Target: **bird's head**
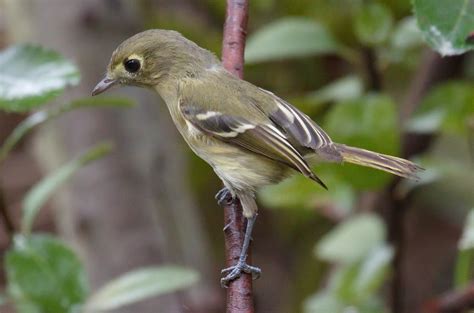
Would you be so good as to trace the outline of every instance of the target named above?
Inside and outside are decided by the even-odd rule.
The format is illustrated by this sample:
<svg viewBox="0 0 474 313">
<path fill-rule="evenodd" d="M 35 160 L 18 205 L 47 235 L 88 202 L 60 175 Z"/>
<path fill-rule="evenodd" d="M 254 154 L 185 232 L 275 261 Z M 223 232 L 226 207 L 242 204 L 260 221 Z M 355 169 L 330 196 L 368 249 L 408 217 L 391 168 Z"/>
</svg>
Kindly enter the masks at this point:
<svg viewBox="0 0 474 313">
<path fill-rule="evenodd" d="M 219 62 L 217 58 L 210 52 L 201 48 L 191 41 L 185 38 L 179 33 L 175 31 L 154 29 L 145 31 L 137 34 L 122 42 L 113 53 L 107 69 L 106 76 L 97 84 L 92 93 L 92 95 L 100 94 L 115 85 L 127 85 L 152 88 L 164 82 L 181 78 L 185 76 L 193 76 L 198 75 L 200 71 Z"/>
</svg>

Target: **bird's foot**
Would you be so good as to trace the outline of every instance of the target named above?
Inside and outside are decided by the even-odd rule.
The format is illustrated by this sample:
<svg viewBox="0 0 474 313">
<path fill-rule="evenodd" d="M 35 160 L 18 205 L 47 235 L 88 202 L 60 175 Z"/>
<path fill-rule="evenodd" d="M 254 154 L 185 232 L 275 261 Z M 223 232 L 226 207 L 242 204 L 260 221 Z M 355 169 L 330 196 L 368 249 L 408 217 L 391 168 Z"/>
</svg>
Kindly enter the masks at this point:
<svg viewBox="0 0 474 313">
<path fill-rule="evenodd" d="M 238 261 L 237 265 L 226 268 L 221 271 L 221 274 L 227 274 L 225 277 L 221 278 L 221 285 L 223 288 L 227 288 L 229 284 L 229 283 L 238 278 L 244 273 L 251 274 L 254 280 L 259 278 L 261 274 L 261 269 L 257 267 L 251 266 L 245 263 L 245 261 Z"/>
<path fill-rule="evenodd" d="M 223 206 L 232 204 L 234 200 L 234 197 L 233 197 L 231 192 L 230 191 L 227 187 L 223 187 L 215 196 L 215 200 L 216 199 L 219 206 Z"/>
</svg>

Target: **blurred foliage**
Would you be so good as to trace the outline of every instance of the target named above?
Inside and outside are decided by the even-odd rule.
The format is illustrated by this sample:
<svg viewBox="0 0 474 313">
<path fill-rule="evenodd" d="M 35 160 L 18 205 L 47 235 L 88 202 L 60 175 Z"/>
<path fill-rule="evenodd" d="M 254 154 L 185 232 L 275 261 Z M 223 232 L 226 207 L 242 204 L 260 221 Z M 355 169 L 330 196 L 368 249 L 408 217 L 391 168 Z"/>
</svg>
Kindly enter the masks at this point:
<svg viewBox="0 0 474 313">
<path fill-rule="evenodd" d="M 458 246 L 459 252 L 456 265 L 455 272 L 455 286 L 458 288 L 466 287 L 470 283 L 471 279 L 474 275 L 474 207 L 469 213 L 467 217 L 464 229 Z"/>
<path fill-rule="evenodd" d="M 0 162 L 4 160 L 9 153 L 21 140 L 25 136 L 37 126 L 63 114 L 72 110 L 89 107 L 130 107 L 135 104 L 130 100 L 125 98 L 107 97 L 98 97 L 81 99 L 75 100 L 63 106 L 41 110 L 32 114 L 23 120 L 14 130 L 0 147 Z"/>
<path fill-rule="evenodd" d="M 269 20 L 256 18 L 261 27 L 252 26 L 246 50 L 247 63 L 252 63 L 246 76 L 268 89 L 291 96 L 294 104 L 318 121 L 335 141 L 393 155 L 399 155 L 402 149 L 400 139 L 407 132 L 436 135 L 431 149 L 415 159 L 428 170 L 421 173 L 419 181 L 402 180 L 394 189 L 394 198 L 403 199 L 416 192 L 423 199 L 431 198 L 435 208 L 450 203 L 458 208 L 455 216 L 463 217 L 474 203 L 468 190 L 474 187 L 472 168 L 472 153 L 474 145 L 474 99 L 472 82 L 462 78 L 437 85 L 422 100 L 412 118 L 400 124 L 398 108 L 410 90 L 424 54 L 425 40 L 441 54 L 451 54 L 466 51 L 472 47 L 465 39 L 474 29 L 474 8 L 469 1 L 455 1 L 449 7 L 434 0 L 413 0 L 415 16 L 410 15 L 413 9 L 410 1 L 283 1 L 275 1 L 272 11 L 275 18 Z M 327 285 L 306 301 L 304 312 L 385 312 L 384 301 L 376 294 L 388 278 L 394 251 L 386 242 L 386 225 L 374 215 L 356 214 L 358 195 L 364 190 L 385 190 L 393 181 L 392 175 L 351 165 L 324 165 L 314 167 L 315 172 L 330 188 L 325 192 L 309 180 L 297 175 L 276 186 L 264 188 L 259 194 L 259 202 L 270 208 L 311 211 L 320 210 L 329 218 L 348 218 L 319 241 L 315 251 L 318 257 L 334 264 L 335 268 Z M 461 285 L 472 279 L 472 250 L 460 249 L 455 277 L 456 284 Z M 340 59 L 344 67 L 319 67 L 314 70 L 313 84 L 306 82 L 307 76 L 303 70 L 292 72 L 294 68 L 312 59 L 338 64 L 331 58 Z M 383 88 L 375 92 L 368 88 L 367 62 L 371 62 Z M 374 54 L 371 60 L 365 59 L 367 50 Z M 286 76 L 279 77 L 280 68 L 284 68 Z"/>
<path fill-rule="evenodd" d="M 45 235 L 35 235 L 28 237 L 18 235 L 15 239 L 14 247 L 7 253 L 5 266 L 8 276 L 8 289 L 19 313 L 47 312 L 68 313 L 79 312 L 80 305 L 85 301 L 88 290 L 82 265 L 74 253 L 63 243 L 54 237 Z"/>
<path fill-rule="evenodd" d="M 452 81 L 454 82 L 443 83 L 432 90 L 423 101 L 415 115 L 408 123 L 408 129 L 415 132 L 422 133 L 444 132 L 450 134 L 466 135 L 472 130 L 470 125 L 474 116 L 474 83 L 467 81 Z"/>
<path fill-rule="evenodd" d="M 56 190 L 67 181 L 81 168 L 89 163 L 98 159 L 109 153 L 112 148 L 110 144 L 103 143 L 98 145 L 79 157 L 71 161 L 44 178 L 34 186 L 35 187 L 25 195 L 22 210 L 23 216 L 21 224 L 21 232 L 24 236 L 28 236 L 31 232 L 34 221 L 40 210 Z"/>
<path fill-rule="evenodd" d="M 51 100 L 61 93 L 66 86 L 75 85 L 79 82 L 79 72 L 75 65 L 54 51 L 43 49 L 42 47 L 29 45 L 17 45 L 0 52 L 0 67 L 2 70 L 0 73 L 0 109 L 19 112 L 25 112 L 34 108 Z"/>
<path fill-rule="evenodd" d="M 337 52 L 339 48 L 338 44 L 328 31 L 320 24 L 309 19 L 297 18 L 284 18 L 270 24 L 256 32 L 249 37 L 246 45 L 245 58 L 246 62 L 253 63 L 264 61 L 272 61 L 287 58 L 304 57 Z"/>
<path fill-rule="evenodd" d="M 357 13 L 354 21 L 355 33 L 360 42 L 369 46 L 376 46 L 384 42 L 388 37 L 392 29 L 393 19 L 391 11 L 385 6 L 379 3 L 368 3 L 360 8 Z"/>
<path fill-rule="evenodd" d="M 179 290 L 197 282 L 198 276 L 196 272 L 188 269 L 172 266 L 160 266 L 162 267 L 144 268 L 127 273 L 116 279 L 110 282 L 94 294 L 87 302 L 86 307 L 86 312 L 99 312 L 116 309 L 122 306 L 149 298 L 155 296 Z"/>
<path fill-rule="evenodd" d="M 65 243 L 53 236 L 31 233 L 34 221 L 40 210 L 54 193 L 78 171 L 89 163 L 101 158 L 111 150 L 111 144 L 99 144 L 82 155 L 66 164 L 37 183 L 24 197 L 21 224 L 21 233 L 14 236 L 14 245 L 6 253 L 5 266 L 8 293 L 0 302 L 12 302 L 18 313 L 74 313 L 83 312 L 84 304 L 92 312 L 109 310 L 154 296 L 178 290 L 194 284 L 199 276 L 192 270 L 176 267 L 160 267 L 140 269 L 127 274 L 110 283 L 96 294 L 90 295 L 85 273 L 82 264 L 76 255 Z M 0 54 L 0 66 L 5 69 L 0 75 L 0 108 L 7 111 L 26 112 L 39 107 L 60 94 L 66 86 L 79 83 L 79 73 L 71 63 L 55 52 L 27 44 L 10 48 Z M 59 107 L 41 110 L 31 115 L 19 124 L 0 149 L 0 163 L 4 160 L 15 145 L 36 126 L 72 110 L 85 107 L 127 107 L 132 104 L 128 99 L 99 97 L 91 99 L 80 99 Z"/>
<path fill-rule="evenodd" d="M 341 313 L 351 309 L 355 312 L 386 312 L 384 305 L 377 296 L 378 291 L 390 274 L 390 264 L 393 257 L 393 249 L 385 243 L 386 238 L 383 220 L 372 214 L 363 214 L 353 217 L 338 225 L 319 241 L 315 249 L 316 255 L 320 258 L 333 263 L 337 265 L 330 277 L 326 288 L 318 292 L 308 299 L 305 304 L 305 312 L 309 313 L 324 312 L 330 312 Z"/>
<path fill-rule="evenodd" d="M 444 56 L 461 54 L 469 50 L 474 49 L 474 43 L 469 41 L 468 38 L 474 30 L 474 6 L 471 0 L 451 0 L 448 5 L 442 5 L 438 0 L 413 0 L 415 14 L 420 28 L 426 41 L 434 49 Z"/>
<path fill-rule="evenodd" d="M 474 47 L 467 37 L 474 29 L 474 8 L 469 0 L 455 0 L 445 3 L 435 0 L 251 0 L 246 79 L 287 98 L 321 124 L 335 141 L 394 155 L 402 153 L 400 138 L 407 132 L 433 136 L 433 144 L 415 160 L 426 168 L 418 181 L 402 180 L 392 192 L 397 199 L 416 199 L 437 213 L 449 205 L 449 212 L 441 213 L 459 224 L 474 205 L 472 163 L 474 140 L 474 96 L 473 92 L 474 60 L 472 53 L 466 56 L 465 75 L 429 90 L 411 120 L 400 122 L 398 112 L 418 73 L 427 43 L 442 55 L 460 54 Z M 370 210 L 359 203 L 359 195 L 368 190 L 386 190 L 393 180 L 391 175 L 351 165 L 316 164 L 313 169 L 329 187 L 327 192 L 301 175 L 294 175 L 279 185 L 266 188 L 259 194 L 260 203 L 269 208 L 286 209 L 277 225 L 279 234 L 293 246 L 299 237 L 310 235 L 317 243 L 314 249 L 317 260 L 310 260 L 307 254 L 294 252 L 303 269 L 295 274 L 294 298 L 305 297 L 309 288 L 319 288 L 305 303 L 303 309 L 306 313 L 319 312 L 388 312 L 380 290 L 390 276 L 390 266 L 395 252 L 387 242 L 387 225 L 373 213 L 361 213 L 357 210 Z M 82 266 L 75 255 L 65 244 L 50 236 L 34 234 L 27 236 L 37 212 L 51 194 L 90 159 L 84 156 L 73 160 L 37 186 L 33 195 L 25 199 L 24 234 L 18 235 L 7 257 L 9 288 L 8 300 L 13 300 L 19 312 L 36 313 L 76 312 L 84 306 L 92 310 L 106 310 L 189 286 L 197 280 L 197 274 L 190 270 L 172 267 L 139 269 L 107 284 L 96 295 L 90 295 Z M 9 111 L 24 112 L 39 108 L 60 94 L 65 87 L 77 84 L 79 75 L 74 65 L 55 52 L 29 45 L 19 45 L 0 52 L 0 108 Z M 225 1 L 205 0 L 195 6 L 202 11 L 191 14 L 187 11 L 143 6 L 146 26 L 178 30 L 192 40 L 218 54 L 221 47 L 221 26 L 224 21 Z M 1 162 L 14 146 L 34 127 L 78 107 L 129 106 L 129 101 L 123 99 L 96 98 L 75 101 L 59 107 L 45 108 L 31 115 L 15 130 L 0 150 Z M 454 284 L 460 288 L 473 278 L 473 211 L 466 220 L 454 274 Z M 218 181 L 205 163 L 193 157 L 190 162 L 192 183 L 198 197 L 208 206 L 211 186 L 218 188 Z M 382 90 L 370 90 L 366 62 L 371 62 L 381 80 Z M 312 225 L 304 224 L 314 215 L 318 215 L 317 235 Z M 320 238 L 321 229 L 328 228 L 329 220 L 338 222 L 327 234 Z M 211 210 L 206 210 L 206 220 L 221 218 Z M 309 250 L 306 239 L 293 251 Z M 363 58 L 366 51 L 373 52 L 373 60 Z"/>
</svg>

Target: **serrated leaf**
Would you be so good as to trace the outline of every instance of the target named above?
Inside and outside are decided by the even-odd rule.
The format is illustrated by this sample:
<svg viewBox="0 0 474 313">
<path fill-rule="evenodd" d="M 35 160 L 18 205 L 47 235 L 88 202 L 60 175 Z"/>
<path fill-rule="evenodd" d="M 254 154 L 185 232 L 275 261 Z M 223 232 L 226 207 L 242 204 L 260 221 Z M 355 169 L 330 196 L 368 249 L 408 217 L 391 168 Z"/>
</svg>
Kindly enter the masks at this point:
<svg viewBox="0 0 474 313">
<path fill-rule="evenodd" d="M 321 239 L 315 247 L 315 252 L 318 258 L 331 262 L 344 263 L 353 263 L 361 260 L 369 254 L 373 249 L 381 244 L 385 237 L 385 228 L 383 223 L 380 218 L 372 214 L 361 214 L 338 225 Z"/>
<path fill-rule="evenodd" d="M 113 148 L 109 143 L 103 143 L 94 147 L 81 156 L 71 161 L 46 177 L 44 178 L 31 189 L 24 198 L 22 209 L 23 213 L 21 224 L 21 230 L 22 234 L 26 235 L 30 234 L 34 220 L 38 213 L 45 203 L 59 187 L 67 181 L 81 168 L 91 162 L 100 158 L 106 154 Z"/>
<path fill-rule="evenodd" d="M 163 267 L 145 268 L 127 273 L 120 277 L 108 283 L 98 291 L 88 300 L 87 307 L 91 312 L 116 309 L 116 308 L 152 297 L 169 293 L 189 287 L 198 281 L 198 274 L 192 270 L 184 268 L 171 266 L 161 266 Z"/>
<path fill-rule="evenodd" d="M 66 86 L 76 85 L 79 81 L 80 76 L 78 70 L 75 65 L 54 51 L 44 49 L 38 46 L 28 45 L 24 44 L 10 47 L 0 53 L 0 99 L 0 109 L 8 111 L 21 112 L 25 112 L 37 107 L 51 100 L 61 93 Z"/>
<path fill-rule="evenodd" d="M 451 134 L 466 134 L 468 127 L 468 119 L 474 115 L 474 83 L 466 81 L 453 81 L 447 83 L 441 84 L 434 88 L 423 100 L 413 117 L 406 126 L 408 130 L 423 133 L 429 133 L 441 131 Z"/>
<path fill-rule="evenodd" d="M 461 54 L 474 48 L 474 44 L 468 40 L 469 35 L 474 31 L 474 1 L 470 0 L 451 0 L 449 2 L 441 2 L 437 0 L 413 0 L 415 14 L 419 27 L 423 33 L 423 36 L 430 46 L 444 56 Z"/>
<path fill-rule="evenodd" d="M 380 3 L 371 2 L 361 7 L 362 8 L 356 13 L 354 29 L 357 36 L 361 42 L 370 46 L 375 46 L 384 42 L 390 33 L 393 23 L 393 18 L 389 8 Z"/>
<path fill-rule="evenodd" d="M 20 142 L 20 140 L 34 128 L 39 125 L 48 121 L 62 114 L 79 108 L 92 107 L 131 107 L 135 104 L 133 101 L 125 98 L 107 97 L 95 97 L 93 98 L 78 99 L 60 107 L 48 109 L 36 112 L 32 114 L 18 125 L 8 137 L 0 148 L 0 162 L 4 160 L 12 149 Z"/>
<path fill-rule="evenodd" d="M 369 95 L 356 99 L 340 102 L 327 114 L 323 128 L 327 131 L 334 141 L 345 144 L 395 156 L 399 154 L 400 149 L 398 120 L 398 116 L 394 102 L 388 96 L 381 94 L 369 94 Z M 378 170 L 370 169 L 345 163 L 341 166 L 333 167 L 336 174 L 357 189 L 373 189 L 380 188 L 386 184 L 391 179 L 391 175 Z"/>
<path fill-rule="evenodd" d="M 6 253 L 6 269 L 8 281 L 8 289 L 11 296 L 19 313 L 77 313 L 85 300 L 88 290 L 82 265 L 74 253 L 59 240 L 47 235 L 35 235 L 30 237 L 16 236 L 14 248 Z"/>
<path fill-rule="evenodd" d="M 247 63 L 253 63 L 278 60 L 292 58 L 304 57 L 337 52 L 340 46 L 324 26 L 312 20 L 306 18 L 288 17 L 276 21 L 267 25 L 250 35 L 246 44 L 245 59 Z"/>
</svg>

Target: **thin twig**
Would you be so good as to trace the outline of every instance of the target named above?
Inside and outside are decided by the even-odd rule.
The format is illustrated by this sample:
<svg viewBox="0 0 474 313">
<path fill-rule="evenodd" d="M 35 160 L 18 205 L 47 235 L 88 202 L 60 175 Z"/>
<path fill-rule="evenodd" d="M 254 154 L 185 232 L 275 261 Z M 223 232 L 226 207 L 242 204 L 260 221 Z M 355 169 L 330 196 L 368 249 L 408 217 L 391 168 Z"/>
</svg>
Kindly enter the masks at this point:
<svg viewBox="0 0 474 313">
<path fill-rule="evenodd" d="M 232 73 L 241 78 L 243 77 L 244 54 L 246 33 L 248 14 L 248 0 L 227 0 L 227 4 L 226 19 L 224 29 L 222 59 L 224 67 Z M 236 264 L 240 254 L 244 239 L 244 234 L 246 225 L 240 202 L 234 205 L 227 205 L 224 209 L 225 233 L 226 266 L 230 267 Z M 241 277 L 231 282 L 227 290 L 227 294 L 226 313 L 254 313 L 254 307 L 252 289 L 252 278 L 250 274 L 242 274 Z"/>
<path fill-rule="evenodd" d="M 409 89 L 400 109 L 400 123 L 402 127 L 415 111 L 430 88 L 440 82 L 448 79 L 459 74 L 460 69 L 462 69 L 463 57 L 442 58 L 435 52 L 428 50 L 424 54 L 420 65 L 417 71 L 417 75 L 413 78 Z M 404 229 L 406 216 L 408 209 L 408 203 L 407 199 L 397 199 L 394 195 L 394 190 L 400 179 L 396 179 L 389 187 L 387 191 L 389 199 L 385 210 L 387 223 L 389 228 L 389 239 L 395 248 L 395 256 L 393 262 L 393 267 L 394 271 L 391 286 L 391 306 L 392 312 L 402 312 L 404 304 L 403 292 L 406 288 L 403 275 L 403 264 L 405 257 L 405 233 Z M 408 158 L 426 150 L 432 141 L 432 135 L 421 135 L 406 133 L 402 133 L 402 156 Z"/>
<path fill-rule="evenodd" d="M 0 216 L 5 226 L 5 232 L 7 236 L 7 240 L 9 244 L 10 243 L 12 239 L 15 229 L 14 230 L 14 225 L 10 217 L 5 200 L 1 186 L 0 187 Z"/>
<path fill-rule="evenodd" d="M 372 91 L 380 91 L 382 88 L 382 76 L 379 70 L 377 62 L 377 55 L 372 48 L 365 47 L 362 52 L 365 65 L 367 74 L 368 84 L 368 88 Z"/>
<path fill-rule="evenodd" d="M 423 307 L 422 312 L 427 313 L 461 313 L 466 311 L 470 309 L 474 309 L 474 283 L 464 288 L 466 289 L 459 290 L 445 294 L 437 298 L 427 302 Z"/>
</svg>

